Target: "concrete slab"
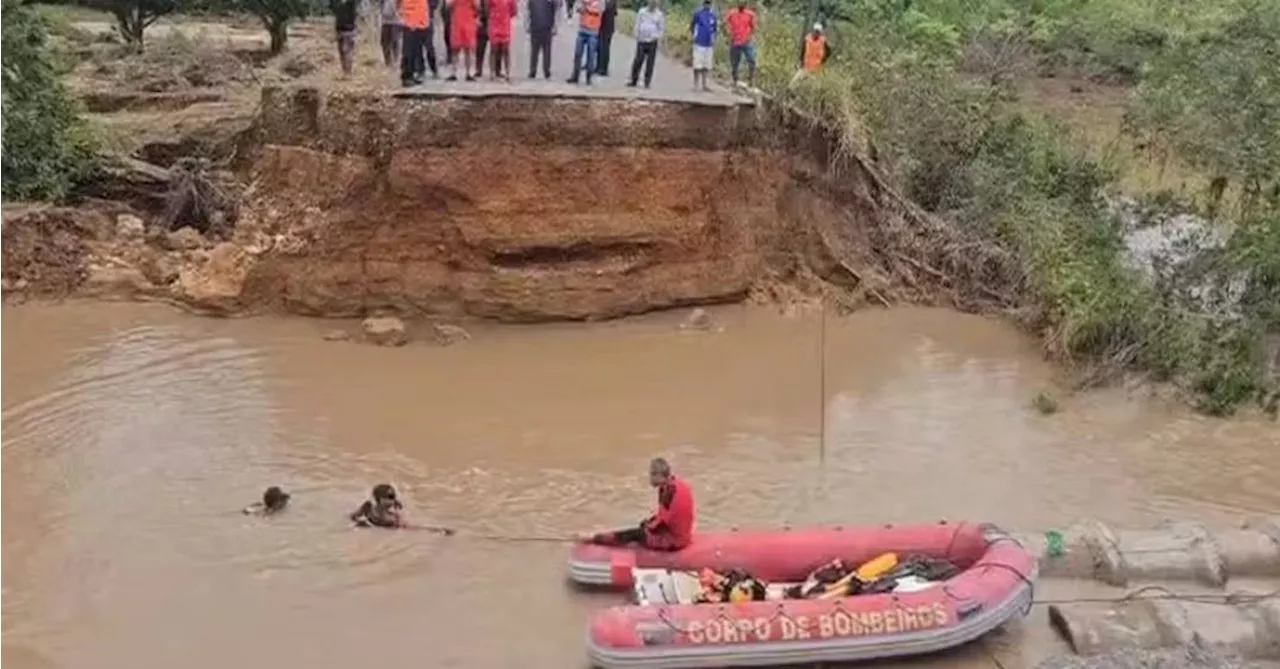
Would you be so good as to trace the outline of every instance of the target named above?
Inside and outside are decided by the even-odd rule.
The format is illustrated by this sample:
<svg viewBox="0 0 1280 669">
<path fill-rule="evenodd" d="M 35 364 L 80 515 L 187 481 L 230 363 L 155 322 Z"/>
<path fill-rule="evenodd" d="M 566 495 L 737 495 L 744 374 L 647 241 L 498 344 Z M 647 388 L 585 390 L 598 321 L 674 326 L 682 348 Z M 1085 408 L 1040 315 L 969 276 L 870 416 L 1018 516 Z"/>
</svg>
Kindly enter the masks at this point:
<svg viewBox="0 0 1280 669">
<path fill-rule="evenodd" d="M 610 76 L 593 78 L 592 84 L 571 84 L 566 81 L 571 73 L 578 18 L 563 19 L 552 44 L 552 78 L 529 78 L 530 47 L 523 23 L 523 15 L 516 20 L 512 50 L 513 73 L 510 82 L 489 80 L 489 62 L 484 63 L 484 80 L 445 82 L 450 70 L 444 63 L 444 49 L 441 36 L 437 33 L 435 46 L 441 69 L 439 79 L 429 79 L 422 85 L 398 89 L 394 94 L 400 97 L 498 97 L 513 96 L 569 98 L 629 99 L 673 102 L 720 107 L 755 104 L 755 100 L 712 82 L 710 91 L 694 90 L 692 69 L 660 53 L 657 58 L 652 87 L 626 87 L 637 42 L 629 35 L 615 32 L 610 51 Z M 668 25 L 668 31 L 681 30 L 680 26 Z"/>
</svg>

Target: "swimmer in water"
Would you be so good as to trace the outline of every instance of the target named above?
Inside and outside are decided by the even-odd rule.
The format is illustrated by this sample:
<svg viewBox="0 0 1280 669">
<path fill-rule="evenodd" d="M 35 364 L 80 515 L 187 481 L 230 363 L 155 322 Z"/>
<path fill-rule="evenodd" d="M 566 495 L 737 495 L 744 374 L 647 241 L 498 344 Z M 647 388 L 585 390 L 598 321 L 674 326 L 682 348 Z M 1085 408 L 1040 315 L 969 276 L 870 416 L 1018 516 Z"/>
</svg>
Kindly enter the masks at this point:
<svg viewBox="0 0 1280 669">
<path fill-rule="evenodd" d="M 430 531 L 446 535 L 454 535 L 454 530 L 444 527 L 411 525 L 404 517 L 403 507 L 393 486 L 384 482 L 373 487 L 370 500 L 364 501 L 360 507 L 348 517 L 359 527 L 375 527 L 395 529 L 416 529 Z"/>
<path fill-rule="evenodd" d="M 285 492 L 278 486 L 271 486 L 265 490 L 262 497 L 262 501 L 250 505 L 243 510 L 243 513 L 247 515 L 272 515 L 283 511 L 287 506 L 290 498 L 290 494 Z"/>
<path fill-rule="evenodd" d="M 395 489 L 389 484 L 383 483 L 375 486 L 372 490 L 371 499 L 364 501 L 360 507 L 350 515 L 350 519 L 359 526 L 366 527 L 401 528 L 407 526 L 403 517 L 403 505 L 398 499 Z"/>
</svg>

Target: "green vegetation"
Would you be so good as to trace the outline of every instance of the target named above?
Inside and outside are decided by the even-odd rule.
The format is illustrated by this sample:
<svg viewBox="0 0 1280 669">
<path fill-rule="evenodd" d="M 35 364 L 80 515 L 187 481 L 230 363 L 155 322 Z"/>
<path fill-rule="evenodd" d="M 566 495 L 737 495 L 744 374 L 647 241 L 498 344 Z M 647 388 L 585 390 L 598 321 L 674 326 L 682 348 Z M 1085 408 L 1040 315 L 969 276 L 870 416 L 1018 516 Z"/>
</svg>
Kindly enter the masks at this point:
<svg viewBox="0 0 1280 669">
<path fill-rule="evenodd" d="M 78 106 L 59 79 L 59 73 L 48 45 L 47 23 L 44 18 L 17 0 L 3 0 L 3 128 L 3 196 L 6 200 L 21 199 L 59 200 L 66 197 L 74 184 L 89 175 L 94 167 L 92 138 L 79 115 Z"/>
<path fill-rule="evenodd" d="M 1258 402 L 1274 412 L 1278 393 L 1275 372 L 1267 369 L 1266 335 L 1280 331 L 1280 78 L 1274 75 L 1280 52 L 1280 4 L 1269 0 L 1032 0 L 821 0 L 819 17 L 827 26 L 834 54 L 820 75 L 793 82 L 808 2 L 787 0 L 761 8 L 757 47 L 761 59 L 756 84 L 774 98 L 842 132 L 848 149 L 873 156 L 906 196 L 1021 260 L 1023 301 L 1041 314 L 1032 325 L 1045 334 L 1048 349 L 1058 357 L 1083 363 L 1085 383 L 1098 381 L 1121 369 L 1138 369 L 1188 388 L 1204 411 L 1226 415 L 1245 403 Z M 1194 167 L 1211 187 L 1203 192 L 1160 193 L 1148 199 L 1159 215 L 1196 213 L 1229 238 L 1224 246 L 1186 249 L 1175 273 L 1149 273 L 1132 261 L 1125 238 L 1133 226 L 1119 221 L 1107 201 L 1121 194 L 1118 178 L 1126 166 L 1115 152 L 1101 152 L 1070 127 L 1029 110 L 1023 95 L 1028 84 L 1046 76 L 1082 77 L 1133 86 L 1124 127 L 1133 146 Z M 667 49 L 679 58 L 689 53 L 688 24 L 692 3 L 671 8 Z M 727 69 L 727 45 L 721 39 L 717 61 L 723 75 Z"/>
</svg>

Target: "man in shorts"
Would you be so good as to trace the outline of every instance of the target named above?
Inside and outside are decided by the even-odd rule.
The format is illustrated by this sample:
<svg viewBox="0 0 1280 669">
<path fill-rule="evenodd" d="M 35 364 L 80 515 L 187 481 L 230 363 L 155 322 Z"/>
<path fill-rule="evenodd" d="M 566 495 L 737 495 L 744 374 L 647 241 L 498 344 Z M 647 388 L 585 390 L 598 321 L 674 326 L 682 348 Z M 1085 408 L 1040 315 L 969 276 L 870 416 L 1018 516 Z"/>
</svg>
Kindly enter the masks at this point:
<svg viewBox="0 0 1280 669">
<path fill-rule="evenodd" d="M 693 53 L 694 87 L 706 91 L 710 90 L 708 81 L 713 62 L 714 47 L 718 23 L 718 19 L 711 0 L 703 0 L 701 8 L 695 12 L 691 20 L 690 28 L 693 40 Z"/>
<path fill-rule="evenodd" d="M 741 61 L 745 57 L 748 67 L 748 86 L 754 86 L 754 78 L 756 70 L 756 57 L 753 39 L 756 26 L 756 13 L 747 6 L 746 0 L 739 0 L 738 5 L 727 13 L 725 21 L 726 28 L 730 37 L 730 57 L 732 80 L 735 86 L 740 85 L 739 73 Z"/>
</svg>

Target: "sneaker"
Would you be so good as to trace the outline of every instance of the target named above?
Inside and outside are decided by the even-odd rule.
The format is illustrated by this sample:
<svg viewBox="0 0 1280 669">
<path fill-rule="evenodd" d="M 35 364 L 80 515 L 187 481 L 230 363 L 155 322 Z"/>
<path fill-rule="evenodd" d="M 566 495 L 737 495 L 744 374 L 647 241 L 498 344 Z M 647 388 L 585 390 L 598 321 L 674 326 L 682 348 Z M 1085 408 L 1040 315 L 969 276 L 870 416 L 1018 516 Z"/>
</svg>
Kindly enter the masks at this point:
<svg viewBox="0 0 1280 669">
<path fill-rule="evenodd" d="M 633 81 L 631 81 L 626 84 L 626 86 L 630 88 L 634 88 L 637 86 L 637 82 Z"/>
<path fill-rule="evenodd" d="M 579 83 L 579 79 L 575 77 L 572 77 L 568 79 L 567 78 L 566 83 L 573 84 L 575 85 Z"/>
</svg>

